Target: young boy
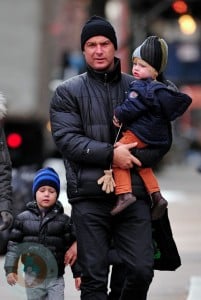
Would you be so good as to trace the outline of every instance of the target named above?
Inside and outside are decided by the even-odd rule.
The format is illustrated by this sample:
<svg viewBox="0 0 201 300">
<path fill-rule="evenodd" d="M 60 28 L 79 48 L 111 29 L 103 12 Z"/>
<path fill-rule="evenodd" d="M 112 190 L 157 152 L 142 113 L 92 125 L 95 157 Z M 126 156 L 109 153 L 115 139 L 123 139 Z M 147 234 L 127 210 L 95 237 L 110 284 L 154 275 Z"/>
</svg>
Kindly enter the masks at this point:
<svg viewBox="0 0 201 300">
<path fill-rule="evenodd" d="M 63 276 L 65 267 L 64 262 L 66 250 L 75 243 L 75 237 L 70 217 L 65 214 L 62 204 L 57 200 L 60 192 L 60 180 L 58 175 L 53 168 L 47 167 L 38 171 L 34 177 L 32 189 L 33 197 L 33 201 L 27 204 L 27 209 L 16 217 L 11 233 L 4 265 L 8 284 L 13 285 L 20 281 L 20 274 L 17 274 L 19 259 L 21 258 L 25 275 L 24 278 L 27 296 L 27 300 L 34 300 L 51 299 L 64 300 L 64 280 Z"/>
<path fill-rule="evenodd" d="M 122 137 L 118 142 L 127 144 L 137 142 L 137 148 L 143 148 L 149 145 L 166 146 L 172 138 L 170 122 L 174 120 L 185 112 L 192 101 L 189 96 L 178 91 L 174 85 L 166 80 L 165 84 L 157 80 L 164 70 L 167 64 L 168 48 L 165 40 L 155 36 L 150 36 L 137 48 L 134 51 L 132 56 L 133 64 L 132 73 L 135 79 L 131 84 L 127 99 L 120 105 L 115 108 L 113 121 L 114 125 L 118 127 L 122 123 L 125 130 Z M 136 201 L 136 199 L 132 192 L 130 176 L 130 171 L 117 168 L 113 168 L 114 178 L 116 186 L 114 191 L 118 196 L 117 205 L 112 209 L 111 214 L 115 215 L 120 212 L 132 203 Z M 152 219 L 158 219 L 163 215 L 168 204 L 161 194 L 157 180 L 154 175 L 151 168 L 139 168 L 139 173 L 144 182 L 147 190 L 150 194 L 152 199 Z"/>
</svg>

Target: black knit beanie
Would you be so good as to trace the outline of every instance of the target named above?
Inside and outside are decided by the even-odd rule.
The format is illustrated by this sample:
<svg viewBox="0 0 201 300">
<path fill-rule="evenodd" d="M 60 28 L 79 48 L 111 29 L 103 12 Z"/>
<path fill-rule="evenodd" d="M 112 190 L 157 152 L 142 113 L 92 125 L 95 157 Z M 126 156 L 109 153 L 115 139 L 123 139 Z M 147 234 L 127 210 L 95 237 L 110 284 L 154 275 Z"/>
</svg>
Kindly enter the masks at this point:
<svg viewBox="0 0 201 300">
<path fill-rule="evenodd" d="M 149 36 L 140 46 L 135 49 L 132 56 L 132 60 L 134 60 L 134 58 L 139 58 L 145 61 L 153 67 L 159 74 L 164 71 L 165 68 L 167 63 L 168 55 L 168 48 L 167 44 L 164 39 L 160 38 L 156 36 Z"/>
<path fill-rule="evenodd" d="M 97 16 L 92 16 L 85 24 L 82 30 L 81 35 L 81 47 L 82 51 L 84 50 L 84 46 L 87 40 L 94 36 L 98 36 L 99 35 L 104 36 L 111 40 L 111 41 L 114 45 L 114 47 L 117 51 L 117 40 L 115 31 L 111 24 L 108 21 L 101 17 Z"/>
</svg>

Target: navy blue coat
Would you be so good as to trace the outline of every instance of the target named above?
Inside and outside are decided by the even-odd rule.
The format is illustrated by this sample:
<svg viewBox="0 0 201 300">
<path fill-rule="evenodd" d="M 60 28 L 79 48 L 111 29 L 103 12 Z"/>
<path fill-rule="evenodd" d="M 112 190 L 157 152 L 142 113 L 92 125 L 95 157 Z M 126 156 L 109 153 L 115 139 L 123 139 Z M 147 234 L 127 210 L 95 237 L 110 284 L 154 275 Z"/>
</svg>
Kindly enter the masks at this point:
<svg viewBox="0 0 201 300">
<path fill-rule="evenodd" d="M 174 120 L 185 112 L 193 100 L 188 95 L 172 89 L 168 88 L 168 86 L 160 82 L 149 79 L 146 80 L 136 80 L 131 83 L 127 99 L 120 105 L 115 108 L 115 115 L 120 122 L 123 123 L 124 128 L 128 129 L 134 133 L 140 140 L 147 144 L 161 146 L 170 144 L 170 122 Z"/>
</svg>

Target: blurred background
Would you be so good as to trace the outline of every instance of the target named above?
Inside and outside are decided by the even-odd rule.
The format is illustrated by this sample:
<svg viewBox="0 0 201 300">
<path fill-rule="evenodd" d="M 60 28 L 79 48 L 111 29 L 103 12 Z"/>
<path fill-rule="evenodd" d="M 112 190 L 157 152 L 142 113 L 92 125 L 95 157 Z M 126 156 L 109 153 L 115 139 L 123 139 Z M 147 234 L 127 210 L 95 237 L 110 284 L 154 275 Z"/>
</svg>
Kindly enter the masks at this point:
<svg viewBox="0 0 201 300">
<path fill-rule="evenodd" d="M 158 35 L 166 39 L 169 46 L 169 55 L 168 64 L 165 74 L 168 79 L 173 81 L 181 90 L 189 94 L 193 100 L 192 104 L 187 112 L 172 124 L 174 140 L 171 150 L 156 168 L 157 174 L 163 191 L 169 202 L 169 211 L 174 232 L 182 259 L 183 265 L 176 273 L 166 272 L 155 273 L 156 279 L 151 288 L 149 299 L 158 300 L 185 300 L 188 293 L 190 280 L 195 276 L 199 276 L 196 287 L 196 292 L 201 285 L 200 265 L 201 259 L 201 236 L 197 233 L 200 226 L 200 174 L 196 171 L 201 169 L 201 0 L 195 0 L 56 0 L 0 0 L 0 89 L 4 94 L 8 103 L 8 115 L 5 121 L 5 128 L 8 145 L 13 165 L 13 182 L 14 202 L 13 209 L 14 215 L 24 209 L 26 202 L 32 198 L 31 189 L 33 176 L 36 169 L 42 166 L 52 166 L 58 171 L 62 180 L 60 198 L 69 214 L 71 205 L 67 204 L 65 174 L 62 161 L 52 139 L 49 123 L 49 105 L 52 94 L 58 84 L 62 81 L 85 70 L 85 65 L 80 47 L 80 33 L 83 25 L 90 16 L 96 14 L 107 18 L 113 25 L 116 31 L 118 40 L 118 50 L 116 54 L 121 60 L 123 72 L 131 73 L 131 52 L 149 35 Z M 5 253 L 9 234 L 9 229 L 0 233 L 0 254 Z M 12 299 L 16 290 L 9 289 L 2 274 L 3 281 L 1 289 L 1 294 L 7 293 L 5 299 Z M 78 299 L 79 295 L 71 283 L 66 289 L 67 299 Z M 190 290 L 188 300 L 196 300 L 201 299 L 201 290 L 193 298 Z M 3 257 L 0 261 L 0 272 L 3 272 Z"/>
<path fill-rule="evenodd" d="M 84 23 L 91 15 L 96 14 L 108 18 L 114 26 L 117 34 L 119 47 L 116 55 L 121 58 L 123 71 L 131 73 L 131 54 L 134 48 L 140 44 L 148 35 L 159 35 L 167 40 L 169 47 L 169 60 L 165 76 L 171 80 L 182 90 L 190 95 L 193 99 L 192 105 L 182 118 L 173 123 L 174 141 L 172 148 L 161 164 L 170 163 L 182 163 L 184 159 L 188 162 L 197 166 L 201 163 L 201 95 L 201 36 L 200 32 L 201 4 L 200 0 L 162 0 L 37 0 L 0 0 L 0 38 L 1 42 L 0 53 L 0 89 L 6 97 L 8 102 L 8 116 L 5 122 L 5 127 L 9 149 L 14 169 L 24 165 L 42 165 L 45 159 L 52 157 L 59 157 L 52 139 L 49 126 L 49 104 L 53 91 L 59 82 L 84 71 L 85 66 L 80 48 L 80 32 Z"/>
</svg>

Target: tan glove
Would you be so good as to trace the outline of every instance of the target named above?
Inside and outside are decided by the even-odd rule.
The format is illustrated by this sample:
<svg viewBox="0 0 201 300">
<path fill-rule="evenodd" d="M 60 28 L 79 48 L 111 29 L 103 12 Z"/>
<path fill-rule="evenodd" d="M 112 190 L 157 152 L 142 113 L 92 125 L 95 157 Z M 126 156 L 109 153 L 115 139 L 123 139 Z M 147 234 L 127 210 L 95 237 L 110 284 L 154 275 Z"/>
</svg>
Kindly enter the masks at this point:
<svg viewBox="0 0 201 300">
<path fill-rule="evenodd" d="M 104 175 L 100 178 L 99 178 L 97 182 L 99 186 L 100 185 L 102 184 L 102 190 L 108 194 L 109 193 L 114 192 L 114 187 L 116 186 L 112 175 L 112 169 L 108 170 L 104 170 L 105 175 Z"/>
</svg>

